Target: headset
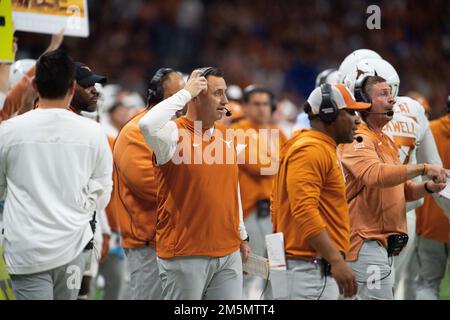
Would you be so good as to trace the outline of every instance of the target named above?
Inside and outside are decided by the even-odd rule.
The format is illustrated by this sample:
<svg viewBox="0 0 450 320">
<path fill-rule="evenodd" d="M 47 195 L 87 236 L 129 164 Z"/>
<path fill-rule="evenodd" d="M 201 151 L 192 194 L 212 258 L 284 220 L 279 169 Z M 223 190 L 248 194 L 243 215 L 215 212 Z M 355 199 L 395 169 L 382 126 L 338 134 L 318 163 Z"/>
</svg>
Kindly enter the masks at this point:
<svg viewBox="0 0 450 320">
<path fill-rule="evenodd" d="M 356 101 L 367 102 L 365 103 L 370 103 L 372 102 L 370 96 L 366 93 L 364 89 L 365 85 L 366 82 L 369 77 L 367 76 L 363 78 L 363 79 L 355 81 L 354 94 Z M 376 73 L 375 71 L 375 75 L 377 75 Z"/>
<path fill-rule="evenodd" d="M 325 83 L 320 85 L 322 97 L 321 102 L 319 109 L 319 113 L 318 115 L 321 120 L 326 123 L 331 123 L 336 120 L 338 115 L 339 109 L 335 102 L 333 101 L 332 96 L 332 85 Z"/>
<path fill-rule="evenodd" d="M 450 113 L 450 94 L 447 99 L 447 113 Z"/>
<path fill-rule="evenodd" d="M 147 105 L 152 105 L 157 103 L 163 100 L 164 94 L 164 92 L 162 84 L 162 79 L 167 75 L 173 72 L 175 72 L 176 71 L 170 68 L 159 68 L 151 80 L 149 86 L 147 100 Z"/>
<path fill-rule="evenodd" d="M 217 70 L 216 68 L 212 67 L 202 67 L 197 69 L 201 71 L 201 72 L 200 76 L 205 77 L 205 78 L 212 73 Z M 228 117 L 232 116 L 232 112 L 227 108 L 225 108 L 226 112 L 225 115 Z"/>
<path fill-rule="evenodd" d="M 271 107 L 271 111 L 272 113 L 276 110 L 277 106 L 277 101 L 275 96 L 273 92 L 267 88 L 265 87 L 254 85 L 249 85 L 244 89 L 243 94 L 243 101 L 247 103 L 249 101 L 250 97 L 253 93 L 258 92 L 267 93 L 269 96 L 269 102 Z"/>
<path fill-rule="evenodd" d="M 201 75 L 199 76 L 205 77 L 205 78 L 212 73 L 215 69 L 216 68 L 210 67 L 202 67 L 202 68 L 197 69 L 201 71 Z"/>
</svg>

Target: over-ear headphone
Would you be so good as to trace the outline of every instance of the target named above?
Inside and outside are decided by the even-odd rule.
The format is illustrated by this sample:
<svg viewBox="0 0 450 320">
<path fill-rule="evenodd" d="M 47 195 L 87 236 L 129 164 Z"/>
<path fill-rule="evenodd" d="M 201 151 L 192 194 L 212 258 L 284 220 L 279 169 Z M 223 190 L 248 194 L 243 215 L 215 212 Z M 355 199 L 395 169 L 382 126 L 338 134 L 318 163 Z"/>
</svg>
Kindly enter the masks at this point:
<svg viewBox="0 0 450 320">
<path fill-rule="evenodd" d="M 325 83 L 320 85 L 321 91 L 321 103 L 319 107 L 319 112 L 318 116 L 323 122 L 330 123 L 336 120 L 339 111 L 338 107 L 332 98 L 332 85 Z"/>
<path fill-rule="evenodd" d="M 197 69 L 201 71 L 201 75 L 199 76 L 206 77 L 215 69 L 212 67 L 202 67 L 202 68 Z"/>
<path fill-rule="evenodd" d="M 147 105 L 153 105 L 162 101 L 164 96 L 164 92 L 162 84 L 162 79 L 167 75 L 173 72 L 175 72 L 173 69 L 169 68 L 160 68 L 155 74 L 151 80 L 149 85 L 148 92 L 147 101 Z"/>
<path fill-rule="evenodd" d="M 447 113 L 450 113 L 450 96 L 449 94 L 447 101 Z"/>
<path fill-rule="evenodd" d="M 366 82 L 369 77 L 367 76 L 359 80 L 357 80 L 355 81 L 354 92 L 354 96 L 356 101 L 362 102 L 371 103 L 371 99 L 369 95 L 366 93 L 364 89 L 365 85 Z"/>
<path fill-rule="evenodd" d="M 275 95 L 272 91 L 265 87 L 254 85 L 248 85 L 243 91 L 243 101 L 247 103 L 249 100 L 251 95 L 256 92 L 260 92 L 265 93 L 269 95 L 269 101 L 271 108 L 271 109 L 272 114 L 276 109 L 277 105 L 277 101 Z"/>
</svg>

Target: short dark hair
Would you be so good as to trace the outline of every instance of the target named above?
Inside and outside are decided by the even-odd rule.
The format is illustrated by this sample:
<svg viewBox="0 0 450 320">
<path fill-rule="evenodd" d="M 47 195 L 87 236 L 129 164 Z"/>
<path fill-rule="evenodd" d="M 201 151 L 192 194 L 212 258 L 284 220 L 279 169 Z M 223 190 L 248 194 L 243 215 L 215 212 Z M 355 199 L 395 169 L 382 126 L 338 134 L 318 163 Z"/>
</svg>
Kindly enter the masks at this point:
<svg viewBox="0 0 450 320">
<path fill-rule="evenodd" d="M 271 91 L 271 90 L 265 87 L 253 85 L 250 85 L 244 89 L 243 96 L 243 102 L 248 103 L 253 95 L 257 93 L 264 93 L 268 95 L 269 97 L 269 99 L 271 99 L 275 96 L 274 95 Z"/>
<path fill-rule="evenodd" d="M 203 73 L 200 75 L 206 78 L 209 76 L 212 76 L 224 78 L 224 76 L 223 72 L 219 69 L 215 67 L 204 67 L 200 68 L 197 69 Z"/>
<path fill-rule="evenodd" d="M 249 103 L 250 100 L 253 95 L 257 93 L 263 93 L 267 94 L 269 98 L 269 102 L 271 107 L 271 111 L 274 112 L 276 109 L 277 105 L 277 101 L 274 93 L 268 88 L 263 86 L 255 85 L 249 85 L 244 89 L 243 93 L 243 97 L 242 99 L 244 103 Z"/>
<path fill-rule="evenodd" d="M 374 85 L 378 83 L 386 82 L 386 79 L 382 78 L 384 77 L 376 76 L 369 76 L 364 82 L 363 88 L 363 92 L 369 95 L 369 91 L 372 87 Z"/>
<path fill-rule="evenodd" d="M 71 86 L 75 78 L 75 72 L 76 70 L 74 62 L 63 50 L 56 50 L 47 53 L 41 56 L 36 63 L 36 70 L 35 81 L 40 97 L 48 99 L 60 99 L 64 97 Z"/>
</svg>

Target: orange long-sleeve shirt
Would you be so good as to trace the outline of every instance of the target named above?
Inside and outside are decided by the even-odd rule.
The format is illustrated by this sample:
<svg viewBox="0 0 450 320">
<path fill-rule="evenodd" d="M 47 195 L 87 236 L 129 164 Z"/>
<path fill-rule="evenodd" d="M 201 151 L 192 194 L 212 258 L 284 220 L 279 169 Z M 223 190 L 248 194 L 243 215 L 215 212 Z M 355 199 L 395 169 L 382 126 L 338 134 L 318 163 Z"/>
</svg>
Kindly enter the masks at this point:
<svg viewBox="0 0 450 320">
<path fill-rule="evenodd" d="M 205 155 L 213 145 L 216 153 L 222 148 L 222 154 L 226 156 L 227 150 L 231 151 L 233 163 L 196 163 L 192 161 L 177 163 L 171 160 L 164 164 L 155 167 L 155 173 L 157 180 L 158 194 L 157 253 L 158 257 L 165 259 L 181 256 L 199 256 L 222 257 L 230 254 L 239 249 L 241 242 L 239 230 L 238 183 L 238 168 L 234 151 L 234 147 L 229 147 L 222 138 L 226 136 L 224 126 L 216 123 L 214 133 L 210 140 L 203 139 L 201 146 L 194 146 L 194 134 L 194 122 L 183 116 L 175 121 L 182 139 L 187 139 L 186 135 L 190 136 L 190 143 L 185 143 L 175 155 L 192 160 Z M 181 136 L 181 129 L 185 135 Z"/>
<path fill-rule="evenodd" d="M 387 236 L 394 234 L 407 234 L 406 217 L 406 201 L 409 197 L 411 182 L 407 180 L 407 171 L 405 165 L 401 165 L 398 156 L 398 151 L 392 140 L 384 134 L 369 130 L 365 124 L 361 124 L 356 133 L 363 138 L 363 142 L 344 145 L 340 146 L 340 154 L 346 182 L 346 195 L 349 202 L 350 220 L 350 249 L 348 257 L 349 262 L 357 260 L 360 249 L 365 239 L 378 240 L 383 246 L 387 247 Z"/>
<path fill-rule="evenodd" d="M 429 239 L 445 243 L 450 243 L 450 224 L 442 209 L 438 206 L 432 196 L 426 196 L 423 206 L 417 209 L 417 215 L 416 226 L 418 234 Z M 444 168 L 450 168 L 450 114 L 447 115 L 430 123 L 430 128 L 435 139 L 439 154 L 442 160 Z"/>
<path fill-rule="evenodd" d="M 3 108 L 0 112 L 0 122 L 6 120 L 21 109 L 23 106 L 23 101 L 24 95 L 27 90 L 28 86 L 32 86 L 31 85 L 29 78 L 33 78 L 35 75 L 35 67 L 33 67 L 27 71 L 26 76 L 22 77 L 20 81 L 14 86 L 11 89 L 7 94 Z"/>
<path fill-rule="evenodd" d="M 244 219 L 248 218 L 255 208 L 255 203 L 259 200 L 269 200 L 272 188 L 272 184 L 277 166 L 273 163 L 262 163 L 259 153 L 263 152 L 260 147 L 258 129 L 274 130 L 278 130 L 279 133 L 277 141 L 273 141 L 273 146 L 267 146 L 265 151 L 268 151 L 263 155 L 268 159 L 262 159 L 265 161 L 270 159 L 274 162 L 279 162 L 279 152 L 280 148 L 287 139 L 285 135 L 275 125 L 271 125 L 263 127 L 257 125 L 249 120 L 241 120 L 232 126 L 233 129 L 242 129 L 246 139 L 248 140 L 252 139 L 254 141 L 245 141 L 247 146 L 238 157 L 243 156 L 244 160 L 239 162 L 239 179 Z M 261 168 L 269 168 L 271 165 L 275 167 L 274 173 L 270 175 L 261 175 Z M 256 163 L 252 163 L 251 159 L 256 159 Z"/>
<path fill-rule="evenodd" d="M 283 232 L 284 236 L 286 257 L 291 258 L 308 258 L 317 257 L 318 253 L 309 245 L 308 239 L 319 234 L 325 229 L 339 251 L 346 254 L 349 248 L 349 216 L 347 203 L 345 197 L 345 185 L 341 169 L 337 158 L 335 141 L 324 133 L 314 130 L 302 130 L 289 139 L 282 148 L 279 171 L 274 180 L 271 207 L 271 216 L 274 232 Z"/>
<path fill-rule="evenodd" d="M 146 143 L 138 124 L 140 119 L 144 116 L 145 112 L 136 116 L 125 125 L 120 132 L 115 142 L 113 154 L 117 176 L 117 187 L 114 188 L 113 192 L 120 228 L 122 246 L 125 248 L 134 248 L 147 245 L 155 246 L 156 223 L 157 217 L 156 210 L 157 206 L 156 191 L 156 185 L 152 160 L 153 152 Z"/>
</svg>

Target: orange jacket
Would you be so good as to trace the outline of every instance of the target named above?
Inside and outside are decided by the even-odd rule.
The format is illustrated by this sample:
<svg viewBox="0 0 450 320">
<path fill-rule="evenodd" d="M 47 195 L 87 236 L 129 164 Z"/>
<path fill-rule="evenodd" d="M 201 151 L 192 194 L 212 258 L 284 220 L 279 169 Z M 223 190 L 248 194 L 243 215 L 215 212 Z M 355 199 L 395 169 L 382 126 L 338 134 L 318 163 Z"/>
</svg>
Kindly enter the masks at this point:
<svg viewBox="0 0 450 320">
<path fill-rule="evenodd" d="M 9 118 L 17 112 L 23 107 L 23 102 L 24 94 L 27 90 L 27 87 L 31 85 L 28 78 L 33 78 L 35 75 L 35 67 L 33 67 L 27 71 L 26 76 L 22 77 L 18 83 L 10 89 L 10 90 L 7 94 L 4 104 L 3 108 L 0 112 L 0 122 Z"/>
<path fill-rule="evenodd" d="M 442 209 L 438 206 L 432 196 L 426 196 L 423 206 L 417 209 L 417 218 L 416 223 L 417 233 L 422 236 L 429 239 L 445 243 L 450 243 L 450 224 Z M 444 168 L 450 168 L 450 113 L 438 119 L 430 122 L 430 127 L 435 139 L 439 154 L 442 160 Z"/>
<path fill-rule="evenodd" d="M 111 195 L 111 199 L 108 205 L 105 209 L 105 210 L 109 225 L 112 231 L 119 231 L 119 226 L 117 212 L 117 200 L 114 194 L 114 188 L 116 188 L 117 184 L 117 173 L 114 167 L 113 168 L 113 190 Z M 112 151 L 113 151 L 115 140 L 115 138 L 111 136 L 108 136 L 108 140 L 111 150 Z"/>
<path fill-rule="evenodd" d="M 293 259 L 318 257 L 318 253 L 309 245 L 308 239 L 319 234 L 325 229 L 339 251 L 346 254 L 349 248 L 349 216 L 347 203 L 345 197 L 345 186 L 341 168 L 337 158 L 335 141 L 324 133 L 314 130 L 303 130 L 298 132 L 284 144 L 281 153 L 279 171 L 274 180 L 271 207 L 271 216 L 274 232 L 283 232 L 284 236 L 286 257 Z"/>
<path fill-rule="evenodd" d="M 348 257 L 349 261 L 357 260 L 360 249 L 365 239 L 371 239 L 378 240 L 383 246 L 387 247 L 387 236 L 394 234 L 407 234 L 406 217 L 406 202 L 409 198 L 411 182 L 407 180 L 407 171 L 405 165 L 401 165 L 398 156 L 398 151 L 393 141 L 387 135 L 369 130 L 365 124 L 361 124 L 356 133 L 363 138 L 363 142 L 359 143 L 355 142 L 340 146 L 340 154 L 345 176 L 346 186 L 346 195 L 349 202 L 350 220 L 350 251 Z"/>
<path fill-rule="evenodd" d="M 153 153 L 147 144 L 139 128 L 138 123 L 145 113 L 145 111 L 132 119 L 122 128 L 116 140 L 113 153 L 116 175 L 115 187 L 113 191 L 114 202 L 119 222 L 122 247 L 127 248 L 134 248 L 147 245 L 155 246 L 156 208 L 156 187 L 152 159 Z"/>
<path fill-rule="evenodd" d="M 192 160 L 188 163 L 182 162 L 177 164 L 171 160 L 161 166 L 155 166 L 158 190 L 157 256 L 164 259 L 180 256 L 201 256 L 222 257 L 230 254 L 239 249 L 241 242 L 239 231 L 239 215 L 237 186 L 238 182 L 238 168 L 234 148 L 229 148 L 223 137 L 226 137 L 224 126 L 217 123 L 211 139 L 207 140 L 203 139 L 200 148 L 194 146 L 194 124 L 184 116 L 175 121 L 179 130 L 183 129 L 191 137 L 191 142 L 186 144 L 180 144 L 180 149 L 174 154 L 187 159 L 192 159 L 203 156 L 216 145 L 215 153 L 222 151 L 224 158 L 228 148 L 231 152 L 233 163 L 208 163 L 195 164 Z M 222 139 L 218 139 L 220 133 L 222 133 Z M 183 134 L 183 141 L 187 138 Z"/>
<path fill-rule="evenodd" d="M 271 164 L 262 164 L 259 154 L 260 150 L 259 142 L 258 129 L 274 129 L 279 131 L 279 140 L 274 142 L 274 147 L 279 152 L 280 148 L 287 139 L 278 127 L 271 125 L 264 127 L 260 127 L 249 120 L 242 120 L 231 126 L 234 129 L 242 129 L 248 140 L 253 138 L 253 142 L 245 141 L 246 147 L 238 157 L 242 155 L 242 161 L 239 162 L 239 179 L 244 218 L 245 220 L 255 209 L 255 203 L 259 200 L 269 200 L 271 192 L 273 179 L 277 170 L 271 175 L 261 175 L 261 167 L 269 168 Z M 279 162 L 279 154 L 271 154 L 272 149 L 268 147 L 266 152 L 267 160 L 272 157 L 272 161 Z M 257 159 L 256 163 L 251 163 L 250 159 Z M 248 147 L 253 145 L 255 147 Z"/>
</svg>

